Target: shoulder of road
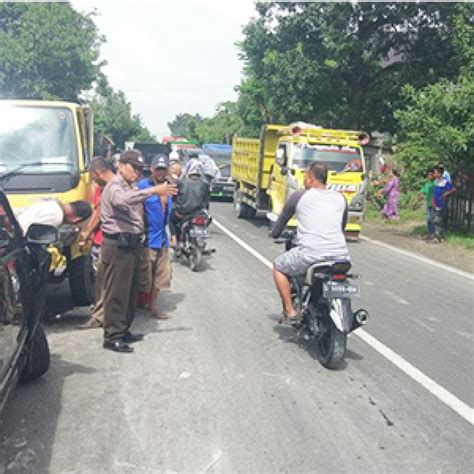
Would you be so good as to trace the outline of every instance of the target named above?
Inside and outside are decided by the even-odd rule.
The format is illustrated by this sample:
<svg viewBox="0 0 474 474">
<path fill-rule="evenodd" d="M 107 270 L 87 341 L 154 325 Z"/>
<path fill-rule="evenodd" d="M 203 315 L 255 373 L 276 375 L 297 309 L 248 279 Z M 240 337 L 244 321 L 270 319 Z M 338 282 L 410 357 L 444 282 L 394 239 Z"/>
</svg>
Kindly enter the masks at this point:
<svg viewBox="0 0 474 474">
<path fill-rule="evenodd" d="M 460 246 L 448 243 L 436 244 L 427 243 L 425 239 L 420 236 L 414 235 L 407 231 L 406 226 L 395 223 L 387 223 L 374 221 L 364 222 L 362 236 L 385 243 L 399 249 L 407 251 L 435 261 L 441 264 L 447 265 L 469 273 L 474 274 L 474 251 Z"/>
</svg>

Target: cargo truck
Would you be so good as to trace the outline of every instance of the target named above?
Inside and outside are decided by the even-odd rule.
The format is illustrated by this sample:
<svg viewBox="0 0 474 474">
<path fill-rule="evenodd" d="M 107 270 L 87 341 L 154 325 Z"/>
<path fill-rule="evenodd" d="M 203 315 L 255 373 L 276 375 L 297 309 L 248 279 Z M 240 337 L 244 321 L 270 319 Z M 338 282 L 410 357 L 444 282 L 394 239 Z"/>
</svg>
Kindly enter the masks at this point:
<svg viewBox="0 0 474 474">
<path fill-rule="evenodd" d="M 341 193 L 346 197 L 349 207 L 349 218 L 346 228 L 347 237 L 357 238 L 359 234 L 364 210 L 366 182 L 364 155 L 362 146 L 368 143 L 368 134 L 356 131 L 328 129 L 309 124 L 298 123 L 287 125 L 267 125 L 263 127 L 259 139 L 234 136 L 233 142 L 231 174 L 235 183 L 234 200 L 234 213 L 239 218 L 253 218 L 258 210 L 264 210 L 276 214 L 280 214 L 289 196 L 298 189 L 303 187 L 304 170 L 313 162 L 317 161 L 325 163 L 329 170 L 327 187 Z M 293 219 L 289 224 L 294 227 L 297 222 Z"/>
<path fill-rule="evenodd" d="M 20 213 L 22 209 L 43 198 L 54 198 L 64 203 L 80 200 L 92 201 L 93 191 L 93 184 L 87 168 L 93 152 L 93 135 L 92 114 L 90 108 L 74 103 L 54 101 L 0 100 L 0 176 L 8 176 L 8 179 L 2 180 L 2 186 L 9 198 L 14 212 Z M 63 224 L 59 230 L 59 242 L 49 247 L 52 258 L 50 277 L 53 282 L 59 282 L 68 277 L 71 292 L 76 305 L 88 305 L 94 301 L 94 273 L 90 246 L 80 247 L 78 241 L 81 228 L 75 225 Z"/>
</svg>

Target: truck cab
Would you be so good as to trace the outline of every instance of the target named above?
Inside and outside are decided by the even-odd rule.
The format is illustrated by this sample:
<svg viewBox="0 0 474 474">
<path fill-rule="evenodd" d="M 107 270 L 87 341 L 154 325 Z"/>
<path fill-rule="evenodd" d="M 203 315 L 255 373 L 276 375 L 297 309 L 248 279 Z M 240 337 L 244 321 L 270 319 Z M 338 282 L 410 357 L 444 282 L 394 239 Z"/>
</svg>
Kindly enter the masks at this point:
<svg viewBox="0 0 474 474">
<path fill-rule="evenodd" d="M 366 139 L 365 135 L 361 137 L 359 132 L 340 130 L 325 129 L 314 126 L 293 125 L 286 127 L 282 127 L 276 130 L 277 137 L 275 151 L 275 160 L 271 168 L 267 191 L 270 198 L 269 208 L 273 213 L 280 214 L 289 196 L 298 189 L 302 188 L 305 169 L 314 162 L 322 162 L 328 167 L 327 189 L 332 189 L 343 194 L 349 205 L 349 219 L 346 229 L 346 236 L 351 237 L 357 237 L 360 231 L 364 205 L 366 184 L 365 175 L 365 165 L 361 139 Z M 291 220 L 290 225 L 296 226 L 296 220 Z"/>
<path fill-rule="evenodd" d="M 93 187 L 90 176 L 86 171 L 93 152 L 93 141 L 92 114 L 89 108 L 75 103 L 54 101 L 0 100 L 0 176 L 9 176 L 2 183 L 3 189 L 7 194 L 15 213 L 20 214 L 23 209 L 44 198 L 54 198 L 64 203 L 80 200 L 92 201 Z M 78 246 L 79 226 L 63 225 L 59 230 L 59 242 L 49 248 L 52 257 L 51 270 L 51 280 L 58 281 L 68 277 L 73 298 L 77 305 L 87 305 L 94 301 L 94 275 L 90 248 L 82 248 Z"/>
</svg>

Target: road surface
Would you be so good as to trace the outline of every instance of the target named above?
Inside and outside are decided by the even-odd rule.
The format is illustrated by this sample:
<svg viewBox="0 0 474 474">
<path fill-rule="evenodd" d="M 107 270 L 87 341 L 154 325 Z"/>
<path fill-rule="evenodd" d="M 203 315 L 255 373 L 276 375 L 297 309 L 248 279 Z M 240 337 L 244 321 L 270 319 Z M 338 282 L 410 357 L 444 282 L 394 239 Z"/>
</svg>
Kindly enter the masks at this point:
<svg viewBox="0 0 474 474">
<path fill-rule="evenodd" d="M 217 250 L 200 273 L 192 273 L 185 265 L 174 264 L 173 290 L 162 295 L 161 304 L 173 317 L 169 322 L 155 322 L 141 312 L 133 329 L 146 333 L 146 340 L 135 345 L 135 354 L 115 354 L 101 349 L 101 330 L 77 331 L 75 325 L 84 320 L 84 308 L 73 308 L 62 317 L 50 319 L 47 327 L 52 353 L 52 367 L 46 376 L 32 384 L 18 387 L 6 407 L 0 427 L 0 472 L 118 472 L 122 473 L 149 472 L 293 472 L 469 472 L 473 467 L 472 407 L 474 403 L 473 384 L 472 280 L 368 242 L 351 244 L 355 272 L 362 274 L 362 304 L 372 313 L 366 331 L 381 347 L 392 351 L 385 355 L 357 335 L 350 336 L 346 364 L 336 372 L 320 367 L 313 344 L 295 339 L 291 329 L 277 325 L 280 308 L 265 260 L 272 260 L 282 249 L 267 238 L 266 220 L 243 221 L 233 218 L 230 203 L 216 203 L 211 210 L 219 225 L 213 225 L 212 244 Z M 68 310 L 63 290 L 51 291 L 49 309 L 52 314 Z M 237 239 L 253 249 L 253 256 Z"/>
</svg>

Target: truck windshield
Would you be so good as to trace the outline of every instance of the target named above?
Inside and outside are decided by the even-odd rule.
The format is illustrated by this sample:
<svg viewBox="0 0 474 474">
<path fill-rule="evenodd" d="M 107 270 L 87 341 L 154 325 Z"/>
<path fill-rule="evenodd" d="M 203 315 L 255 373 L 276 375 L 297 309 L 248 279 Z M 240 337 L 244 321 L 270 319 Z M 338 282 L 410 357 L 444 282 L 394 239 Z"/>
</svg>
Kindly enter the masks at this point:
<svg viewBox="0 0 474 474">
<path fill-rule="evenodd" d="M 346 147 L 330 145 L 318 145 L 296 144 L 293 159 L 293 164 L 298 167 L 305 168 L 314 162 L 319 161 L 324 163 L 329 170 L 339 172 L 363 172 L 363 163 L 361 158 L 359 149 L 351 147 Z"/>
<path fill-rule="evenodd" d="M 73 117 L 72 112 L 66 108 L 29 107 L 5 105 L 0 105 L 0 175 L 14 169 L 20 164 L 35 163 L 34 167 L 25 167 L 24 173 L 44 174 L 55 173 L 70 173 L 78 170 L 78 160 Z M 38 165 L 37 161 L 44 164 L 44 166 Z"/>
</svg>

